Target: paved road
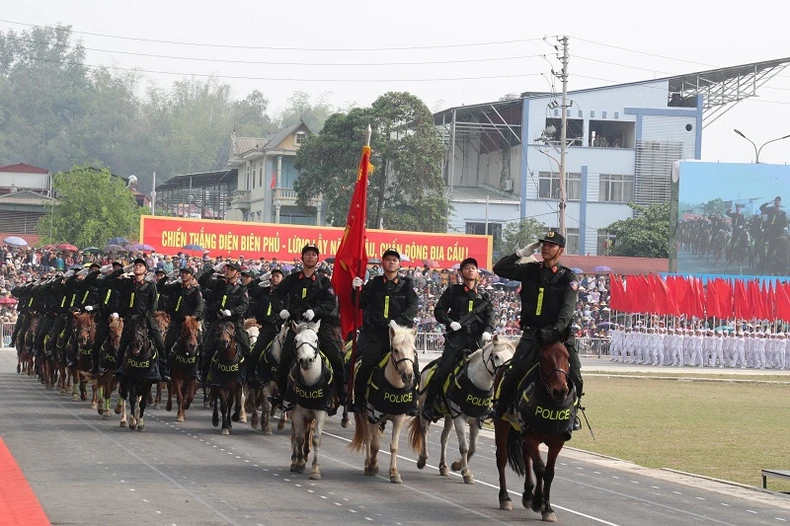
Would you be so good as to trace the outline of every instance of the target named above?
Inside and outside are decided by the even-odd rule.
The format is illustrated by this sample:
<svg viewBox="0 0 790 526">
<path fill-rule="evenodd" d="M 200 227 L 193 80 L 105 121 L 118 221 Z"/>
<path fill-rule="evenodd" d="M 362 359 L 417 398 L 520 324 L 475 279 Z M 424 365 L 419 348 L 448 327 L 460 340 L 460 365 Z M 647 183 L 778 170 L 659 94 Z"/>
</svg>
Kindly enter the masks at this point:
<svg viewBox="0 0 790 526">
<path fill-rule="evenodd" d="M 28 479 L 53 524 L 127 525 L 138 524 L 188 525 L 333 524 L 526 524 L 539 520 L 539 515 L 516 506 L 512 513 L 498 510 L 493 441 L 488 433 L 481 440 L 480 450 L 472 464 L 477 484 L 466 486 L 458 476 L 440 477 L 436 469 L 438 430 L 430 434 L 430 462 L 424 471 L 416 470 L 414 453 L 404 448 L 398 463 L 405 483 L 396 486 L 383 477 L 370 478 L 362 474 L 362 457 L 346 448 L 353 430 L 341 428 L 336 417 L 330 421 L 321 447 L 323 480 L 315 482 L 289 472 L 290 443 L 286 433 L 266 437 L 247 426 L 236 425 L 231 436 L 222 436 L 210 424 L 210 412 L 196 408 L 187 413 L 187 422 L 176 425 L 174 413 L 151 411 L 143 434 L 120 428 L 116 418 L 104 421 L 83 402 L 74 402 L 14 372 L 15 353 L 0 349 L 0 434 Z M 562 453 L 553 490 L 553 504 L 562 525 L 653 525 L 688 524 L 743 525 L 786 524 L 790 519 L 790 498 L 659 470 L 652 470 L 566 448 Z M 509 479 L 514 504 L 519 504 L 520 480 L 510 472 Z"/>
</svg>

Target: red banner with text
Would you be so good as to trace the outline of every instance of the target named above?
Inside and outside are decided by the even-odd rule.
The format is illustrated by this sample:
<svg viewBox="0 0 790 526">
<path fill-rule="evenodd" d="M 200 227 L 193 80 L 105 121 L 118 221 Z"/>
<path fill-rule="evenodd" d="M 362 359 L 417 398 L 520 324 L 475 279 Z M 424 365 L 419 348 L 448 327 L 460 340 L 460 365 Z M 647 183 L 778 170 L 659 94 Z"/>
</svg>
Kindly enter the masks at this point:
<svg viewBox="0 0 790 526">
<path fill-rule="evenodd" d="M 142 216 L 140 228 L 140 242 L 151 246 L 159 253 L 174 255 L 189 245 L 196 245 L 209 252 L 212 257 L 219 256 L 274 259 L 286 262 L 301 258 L 301 249 L 308 241 L 319 245 L 321 260 L 335 255 L 345 230 L 338 227 L 321 227 L 285 224 L 273 224 L 150 216 Z M 394 247 L 405 257 L 402 266 L 407 267 L 427 265 L 438 268 L 450 268 L 469 256 L 477 259 L 481 267 L 491 269 L 493 242 L 491 236 L 454 234 L 408 232 L 368 229 L 366 249 L 369 256 L 378 258 L 386 248 Z"/>
</svg>

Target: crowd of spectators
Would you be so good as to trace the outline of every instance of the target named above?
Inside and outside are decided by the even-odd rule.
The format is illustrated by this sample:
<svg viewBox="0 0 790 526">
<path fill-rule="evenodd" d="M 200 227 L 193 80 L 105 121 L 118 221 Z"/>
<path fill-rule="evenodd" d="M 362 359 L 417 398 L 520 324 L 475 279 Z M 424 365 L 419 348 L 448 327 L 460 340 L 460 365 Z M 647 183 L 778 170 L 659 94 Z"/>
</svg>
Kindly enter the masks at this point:
<svg viewBox="0 0 790 526">
<path fill-rule="evenodd" d="M 140 254 L 108 254 L 22 248 L 3 246 L 0 251 L 0 322 L 11 323 L 16 321 L 15 300 L 9 294 L 15 286 L 58 272 L 62 272 L 74 265 L 86 266 L 94 262 L 107 266 L 116 259 L 126 264 Z M 609 309 L 609 280 L 607 275 L 580 275 L 579 297 L 572 327 L 578 337 L 607 337 L 610 322 L 614 322 Z M 446 288 L 461 278 L 457 270 L 432 268 L 427 265 L 404 263 L 401 274 L 412 278 L 420 300 L 417 327 L 422 332 L 441 333 L 445 329 L 435 322 L 433 315 L 434 306 Z M 490 293 L 496 310 L 496 332 L 512 336 L 518 335 L 521 304 L 519 296 L 519 283 L 501 279 L 487 271 L 482 271 L 480 285 Z M 154 251 L 143 255 L 151 269 L 160 269 L 167 273 L 189 266 L 198 272 L 205 266 L 231 260 L 223 257 L 211 257 L 209 253 L 164 255 Z M 277 267 L 287 272 L 300 269 L 299 259 L 287 263 L 274 260 L 240 258 L 242 266 L 263 273 Z M 367 278 L 383 272 L 378 264 L 368 265 Z M 331 275 L 333 265 L 326 261 L 320 264 L 319 270 Z"/>
</svg>

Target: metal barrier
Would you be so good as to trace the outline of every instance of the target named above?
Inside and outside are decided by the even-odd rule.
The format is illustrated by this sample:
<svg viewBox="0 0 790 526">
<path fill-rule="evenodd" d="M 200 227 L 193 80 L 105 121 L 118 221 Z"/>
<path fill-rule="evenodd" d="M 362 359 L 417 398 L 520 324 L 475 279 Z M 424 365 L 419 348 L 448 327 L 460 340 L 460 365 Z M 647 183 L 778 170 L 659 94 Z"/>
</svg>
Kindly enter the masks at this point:
<svg viewBox="0 0 790 526">
<path fill-rule="evenodd" d="M 428 352 L 440 352 L 443 350 L 444 340 L 444 335 L 440 332 L 418 332 L 417 334 L 415 343 L 417 352 L 425 353 Z"/>
<path fill-rule="evenodd" d="M 2 323 L 0 326 L 0 346 L 5 347 L 11 347 L 11 337 L 13 333 L 15 323 Z"/>
<path fill-rule="evenodd" d="M 576 337 L 576 346 L 577 350 L 580 355 L 594 355 L 600 357 L 604 355 L 608 355 L 610 351 L 610 338 L 605 338 L 597 337 L 593 338 L 589 337 Z"/>
</svg>

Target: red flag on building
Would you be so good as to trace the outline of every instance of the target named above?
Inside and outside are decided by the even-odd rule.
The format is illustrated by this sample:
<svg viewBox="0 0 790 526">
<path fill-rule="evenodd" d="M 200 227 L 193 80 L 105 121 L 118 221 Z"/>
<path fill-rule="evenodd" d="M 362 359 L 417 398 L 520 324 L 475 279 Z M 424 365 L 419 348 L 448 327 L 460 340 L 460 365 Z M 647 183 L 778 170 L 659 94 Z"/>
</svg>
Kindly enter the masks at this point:
<svg viewBox="0 0 790 526">
<path fill-rule="evenodd" d="M 277 172 L 275 171 L 273 171 L 272 176 L 270 183 L 270 189 L 275 189 L 276 187 L 276 176 Z"/>
<path fill-rule="evenodd" d="M 363 150 L 343 237 L 337 251 L 332 278 L 332 284 L 338 298 L 341 323 L 341 330 L 344 338 L 362 324 L 362 312 L 354 304 L 352 290 L 352 281 L 354 277 L 364 277 L 368 258 L 365 247 L 368 175 L 372 168 L 370 164 L 370 146 L 365 145 Z"/>
</svg>

